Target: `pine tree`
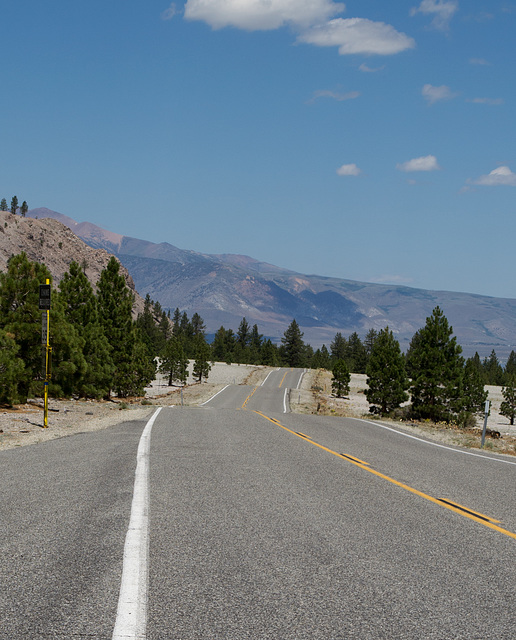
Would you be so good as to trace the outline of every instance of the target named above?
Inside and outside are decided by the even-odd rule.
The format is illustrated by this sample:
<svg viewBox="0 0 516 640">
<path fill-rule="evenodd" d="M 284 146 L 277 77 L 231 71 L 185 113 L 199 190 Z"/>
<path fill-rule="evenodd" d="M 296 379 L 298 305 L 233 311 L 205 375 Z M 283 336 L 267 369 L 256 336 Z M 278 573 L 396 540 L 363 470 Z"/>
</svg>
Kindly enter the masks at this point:
<svg viewBox="0 0 516 640">
<path fill-rule="evenodd" d="M 516 375 L 511 375 L 506 384 L 502 389 L 503 400 L 500 407 L 500 414 L 510 419 L 510 425 L 514 425 L 514 421 L 516 416 Z"/>
<path fill-rule="evenodd" d="M 164 373 L 169 376 L 168 385 L 171 386 L 174 380 L 179 381 L 182 385 L 186 384 L 188 376 L 188 360 L 185 355 L 181 342 L 178 338 L 172 337 L 167 342 L 164 349 L 163 356 L 160 366 L 160 372 Z"/>
<path fill-rule="evenodd" d="M 512 350 L 507 360 L 504 372 L 505 378 L 507 380 L 512 376 L 516 376 L 516 354 L 514 350 Z"/>
<path fill-rule="evenodd" d="M 295 319 L 293 320 L 285 332 L 283 337 L 281 338 L 282 346 L 282 355 L 286 364 L 291 367 L 295 368 L 304 366 L 304 348 L 303 335 Z"/>
<path fill-rule="evenodd" d="M 413 411 L 416 416 L 437 421 L 443 420 L 449 421 L 460 405 L 463 365 L 462 350 L 452 335 L 453 331 L 441 309 L 437 306 L 427 319 L 425 327 L 420 330 L 417 342 L 411 353 L 412 384 L 411 389 Z"/>
<path fill-rule="evenodd" d="M 0 210 L 3 211 L 8 211 L 7 199 L 3 198 L 2 199 L 0 202 Z"/>
<path fill-rule="evenodd" d="M 479 367 L 480 359 L 470 358 L 466 361 L 463 375 L 461 409 L 469 413 L 481 413 L 484 409 L 486 400 L 488 396 L 488 392 L 484 390 L 484 380 L 482 371 Z"/>
<path fill-rule="evenodd" d="M 67 321 L 76 327 L 84 341 L 83 353 L 86 360 L 86 369 L 77 382 L 76 391 L 81 397 L 87 397 L 100 398 L 108 395 L 114 372 L 114 366 L 111 356 L 111 347 L 103 331 L 99 321 L 96 298 L 92 287 L 83 270 L 77 262 L 72 261 L 59 286 L 60 290 L 59 298 L 63 305 L 64 314 Z"/>
<path fill-rule="evenodd" d="M 210 348 L 202 336 L 197 340 L 196 353 L 193 368 L 193 374 L 199 383 L 201 383 L 203 378 L 207 379 L 211 368 L 209 361 L 210 355 Z"/>
<path fill-rule="evenodd" d="M 261 351 L 263 340 L 263 335 L 259 333 L 257 324 L 254 324 L 251 330 L 249 341 L 250 359 L 250 364 L 260 364 L 261 358 Z"/>
<path fill-rule="evenodd" d="M 23 201 L 23 202 L 20 209 L 20 213 L 22 217 L 25 217 L 28 211 L 28 205 L 26 201 Z"/>
<path fill-rule="evenodd" d="M 244 350 L 248 346 L 250 339 L 250 327 L 245 317 L 243 317 L 241 322 L 237 331 L 237 341 L 241 346 Z"/>
<path fill-rule="evenodd" d="M 0 328 L 0 403 L 9 405 L 10 406 L 23 398 L 19 398 L 18 387 L 18 381 L 24 376 L 24 363 L 18 356 L 19 348 L 12 335 Z"/>
<path fill-rule="evenodd" d="M 398 342 L 394 337 L 393 332 L 386 326 L 377 336 L 372 349 L 367 368 L 367 379 L 368 389 L 364 392 L 370 405 L 370 412 L 384 416 L 390 413 L 409 398 L 406 392 L 409 387 L 409 382 L 405 369 L 404 359 Z"/>
<path fill-rule="evenodd" d="M 39 307 L 39 285 L 44 284 L 50 277 L 50 273 L 44 265 L 29 261 L 26 254 L 23 252 L 10 258 L 7 265 L 7 271 L 0 274 L 0 327 L 12 336 L 18 348 L 17 356 L 23 361 L 25 366 L 18 383 L 18 394 L 21 400 L 25 401 L 29 395 L 31 384 L 34 379 L 42 380 L 41 371 L 42 353 L 41 336 L 42 316 Z"/>
<path fill-rule="evenodd" d="M 277 366 L 279 362 L 279 356 L 277 347 L 274 345 L 270 339 L 266 339 L 262 346 L 261 353 L 261 364 L 268 366 Z"/>
<path fill-rule="evenodd" d="M 312 362 L 312 368 L 319 369 L 331 370 L 331 358 L 326 345 L 323 344 L 321 348 L 316 350 Z"/>
<path fill-rule="evenodd" d="M 347 355 L 347 341 L 339 331 L 330 345 L 330 351 L 332 360 L 335 361 L 345 359 Z"/>
<path fill-rule="evenodd" d="M 11 203 L 10 210 L 12 214 L 16 214 L 17 213 L 18 205 L 18 200 L 17 196 L 13 196 Z"/>
<path fill-rule="evenodd" d="M 120 273 L 120 264 L 113 256 L 101 274 L 97 287 L 97 299 L 100 322 L 104 332 L 109 340 L 111 348 L 111 355 L 115 368 L 111 387 L 121 397 L 142 392 L 144 387 L 153 379 L 155 368 L 154 363 L 149 356 L 141 334 L 133 325 L 132 316 L 133 295 L 128 288 L 123 277 Z"/>
<path fill-rule="evenodd" d="M 504 372 L 496 354 L 495 350 L 493 349 L 489 357 L 484 359 L 483 365 L 486 381 L 486 383 L 490 385 L 501 386 L 504 380 Z"/>
<path fill-rule="evenodd" d="M 378 331 L 372 328 L 371 328 L 366 335 L 363 343 L 366 351 L 367 358 L 368 360 L 371 354 L 374 344 L 378 336 Z"/>
<path fill-rule="evenodd" d="M 346 360 L 350 369 L 353 373 L 366 373 L 367 353 L 365 348 L 356 332 L 353 332 L 349 337 L 347 343 Z"/>
<path fill-rule="evenodd" d="M 332 389 L 335 396 L 342 397 L 350 392 L 350 381 L 351 377 L 345 360 L 341 359 L 334 363 L 332 371 L 333 376 L 332 379 Z"/>
</svg>

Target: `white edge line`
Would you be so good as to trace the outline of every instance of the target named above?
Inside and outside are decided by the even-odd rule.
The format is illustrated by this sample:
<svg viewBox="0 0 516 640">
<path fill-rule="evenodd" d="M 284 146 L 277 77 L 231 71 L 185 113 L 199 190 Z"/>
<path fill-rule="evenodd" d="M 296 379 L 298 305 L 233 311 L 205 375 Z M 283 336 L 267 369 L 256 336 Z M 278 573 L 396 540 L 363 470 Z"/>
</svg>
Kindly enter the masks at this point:
<svg viewBox="0 0 516 640">
<path fill-rule="evenodd" d="M 277 369 L 273 370 L 271 370 L 263 381 L 261 385 L 261 386 L 265 386 L 264 385 L 266 382 L 269 376 L 275 371 L 277 371 Z"/>
<path fill-rule="evenodd" d="M 204 402 L 200 405 L 198 406 L 203 406 L 210 402 L 212 400 L 230 386 L 231 385 L 226 385 L 225 387 L 216 393 L 210 398 L 206 401 Z"/>
<path fill-rule="evenodd" d="M 379 427 L 383 429 L 388 430 L 402 436 L 413 439 L 426 444 L 445 449 L 460 454 L 468 455 L 481 458 L 485 460 L 489 460 L 495 462 L 503 463 L 511 465 L 516 465 L 516 462 L 495 458 L 477 453 L 466 451 L 437 443 L 421 438 L 387 426 L 381 423 L 358 418 L 353 418 L 359 421 Z"/>
<path fill-rule="evenodd" d="M 285 388 L 283 403 L 284 409 L 283 413 L 287 413 L 287 394 L 288 388 Z"/>
<path fill-rule="evenodd" d="M 300 388 L 301 383 L 306 371 L 306 368 L 301 374 L 296 389 L 299 390 Z"/>
<path fill-rule="evenodd" d="M 139 640 L 146 640 L 147 610 L 148 560 L 149 539 L 148 535 L 149 521 L 149 467 L 150 439 L 152 427 L 156 418 L 161 410 L 161 406 L 154 413 L 147 423 L 140 439 L 138 448 L 133 497 L 129 525 L 125 541 L 121 584 L 115 625 L 112 640 L 130 639 Z"/>
</svg>

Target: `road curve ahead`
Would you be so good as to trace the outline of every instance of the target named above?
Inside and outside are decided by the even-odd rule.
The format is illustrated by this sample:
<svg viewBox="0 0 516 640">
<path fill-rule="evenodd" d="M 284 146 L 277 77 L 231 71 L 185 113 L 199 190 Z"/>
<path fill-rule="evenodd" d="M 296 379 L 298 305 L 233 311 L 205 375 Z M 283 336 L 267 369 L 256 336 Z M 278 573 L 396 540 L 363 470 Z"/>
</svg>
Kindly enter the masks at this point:
<svg viewBox="0 0 516 640">
<path fill-rule="evenodd" d="M 285 384 L 296 387 L 301 371 L 277 370 L 262 387 L 229 387 L 201 408 L 165 408 L 155 417 L 150 442 L 148 485 L 149 526 L 144 631 L 137 637 L 152 639 L 346 639 L 351 638 L 514 639 L 516 512 L 514 460 L 436 446 L 375 422 L 285 413 L 282 406 Z M 3 490 L 0 538 L 0 638 L 111 638 L 116 620 L 126 535 L 132 506 L 137 450 L 145 424 L 137 421 L 101 432 L 77 436 L 0 454 L 0 478 Z"/>
</svg>

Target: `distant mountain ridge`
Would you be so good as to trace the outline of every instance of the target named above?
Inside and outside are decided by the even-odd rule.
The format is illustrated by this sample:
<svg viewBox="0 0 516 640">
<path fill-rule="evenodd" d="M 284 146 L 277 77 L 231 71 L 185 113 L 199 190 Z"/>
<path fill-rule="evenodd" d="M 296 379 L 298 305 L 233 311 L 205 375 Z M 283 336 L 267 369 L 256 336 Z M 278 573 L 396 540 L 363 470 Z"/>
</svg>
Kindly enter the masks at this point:
<svg viewBox="0 0 516 640">
<path fill-rule="evenodd" d="M 482 358 L 495 349 L 501 359 L 505 359 L 516 344 L 516 300 L 496 298 L 474 294 L 424 290 L 403 286 L 381 285 L 313 275 L 304 275 L 245 256 L 230 254 L 209 255 L 179 248 L 166 242 L 155 243 L 110 232 L 88 222 L 78 223 L 67 216 L 43 208 L 30 210 L 28 216 L 41 218 L 47 217 L 59 220 L 91 247 L 105 249 L 117 256 L 130 273 L 140 294 L 160 301 L 164 308 L 179 309 L 188 313 L 198 312 L 206 322 L 208 332 L 213 333 L 222 325 L 235 330 L 244 315 L 250 324 L 257 323 L 261 333 L 279 338 L 294 317 L 305 333 L 305 340 L 316 347 L 324 343 L 328 346 L 338 331 L 347 337 L 353 330 L 363 337 L 370 328 L 380 329 L 389 325 L 405 350 L 414 333 L 423 326 L 436 304 L 444 310 L 466 355 L 471 355 L 477 350 Z"/>
</svg>

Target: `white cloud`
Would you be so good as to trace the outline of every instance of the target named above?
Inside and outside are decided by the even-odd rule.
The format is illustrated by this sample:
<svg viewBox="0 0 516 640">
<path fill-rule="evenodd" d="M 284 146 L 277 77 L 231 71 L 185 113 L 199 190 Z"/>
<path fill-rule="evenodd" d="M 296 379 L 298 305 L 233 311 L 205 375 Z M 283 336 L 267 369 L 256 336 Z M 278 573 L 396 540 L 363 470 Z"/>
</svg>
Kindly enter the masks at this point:
<svg viewBox="0 0 516 640">
<path fill-rule="evenodd" d="M 390 25 L 361 18 L 342 19 L 333 17 L 346 10 L 345 4 L 328 0 L 187 0 L 184 13 L 186 19 L 204 21 L 213 28 L 234 27 L 250 31 L 259 30 L 271 30 L 286 26 L 293 27 L 299 35 L 297 41 L 321 46 L 338 46 L 340 54 L 371 54 L 388 55 L 395 54 L 415 46 L 414 40 L 403 33 L 397 31 Z"/>
<path fill-rule="evenodd" d="M 512 172 L 508 166 L 500 166 L 489 173 L 489 174 L 480 176 L 479 178 L 475 180 L 470 179 L 466 182 L 469 184 L 485 186 L 516 186 L 516 174 Z"/>
<path fill-rule="evenodd" d="M 331 0 L 188 0 L 185 6 L 185 18 L 193 20 L 201 20 L 207 23 L 215 29 L 231 26 L 251 31 L 276 29 L 286 25 L 293 25 L 303 28 L 325 21 L 345 10 L 345 5 L 341 3 L 336 3 Z"/>
<path fill-rule="evenodd" d="M 449 28 L 449 24 L 453 16 L 458 9 L 458 0 L 422 0 L 421 4 L 417 7 L 412 8 L 410 14 L 413 16 L 419 13 L 421 13 L 434 16 L 431 25 L 436 29 L 445 31 Z"/>
<path fill-rule="evenodd" d="M 423 87 L 422 92 L 423 97 L 431 104 L 440 101 L 450 100 L 458 96 L 458 94 L 451 91 L 449 87 L 445 85 L 439 86 L 433 86 L 429 84 L 425 84 Z"/>
<path fill-rule="evenodd" d="M 390 25 L 380 22 L 374 22 L 367 19 L 359 18 L 344 19 L 338 18 L 313 26 L 299 36 L 299 41 L 320 46 L 338 46 L 340 55 L 362 54 L 392 55 L 414 47 L 415 41 L 405 34 L 397 31 Z"/>
<path fill-rule="evenodd" d="M 174 2 L 173 2 L 168 9 L 163 12 L 162 11 L 161 18 L 163 20 L 169 20 L 171 19 L 178 13 L 177 8 Z"/>
<path fill-rule="evenodd" d="M 486 60 L 482 58 L 472 58 L 469 60 L 470 64 L 484 66 L 490 66 L 490 63 Z"/>
<path fill-rule="evenodd" d="M 359 66 L 359 70 L 366 73 L 374 73 L 382 70 L 386 67 L 384 65 L 379 67 L 373 68 L 370 67 L 364 63 L 363 63 Z"/>
<path fill-rule="evenodd" d="M 352 163 L 353 164 L 345 164 L 338 168 L 336 172 L 340 176 L 359 176 L 362 172 L 356 164 Z"/>
<path fill-rule="evenodd" d="M 504 104 L 504 100 L 500 98 L 492 99 L 494 98 L 473 98 L 475 99 L 470 99 L 466 101 L 469 102 L 477 104 L 484 104 L 492 106 L 496 106 Z"/>
<path fill-rule="evenodd" d="M 341 101 L 345 101 L 352 100 L 358 98 L 361 94 L 357 91 L 352 91 L 344 93 L 328 90 L 319 90 L 314 93 L 313 97 L 309 101 L 309 103 L 313 103 L 320 98 L 330 98 L 340 102 Z"/>
<path fill-rule="evenodd" d="M 401 171 L 406 172 L 427 171 L 431 171 L 440 170 L 440 167 L 435 156 L 431 155 L 427 155 L 429 156 L 420 157 L 412 159 L 406 162 L 397 164 L 396 168 Z"/>
</svg>

